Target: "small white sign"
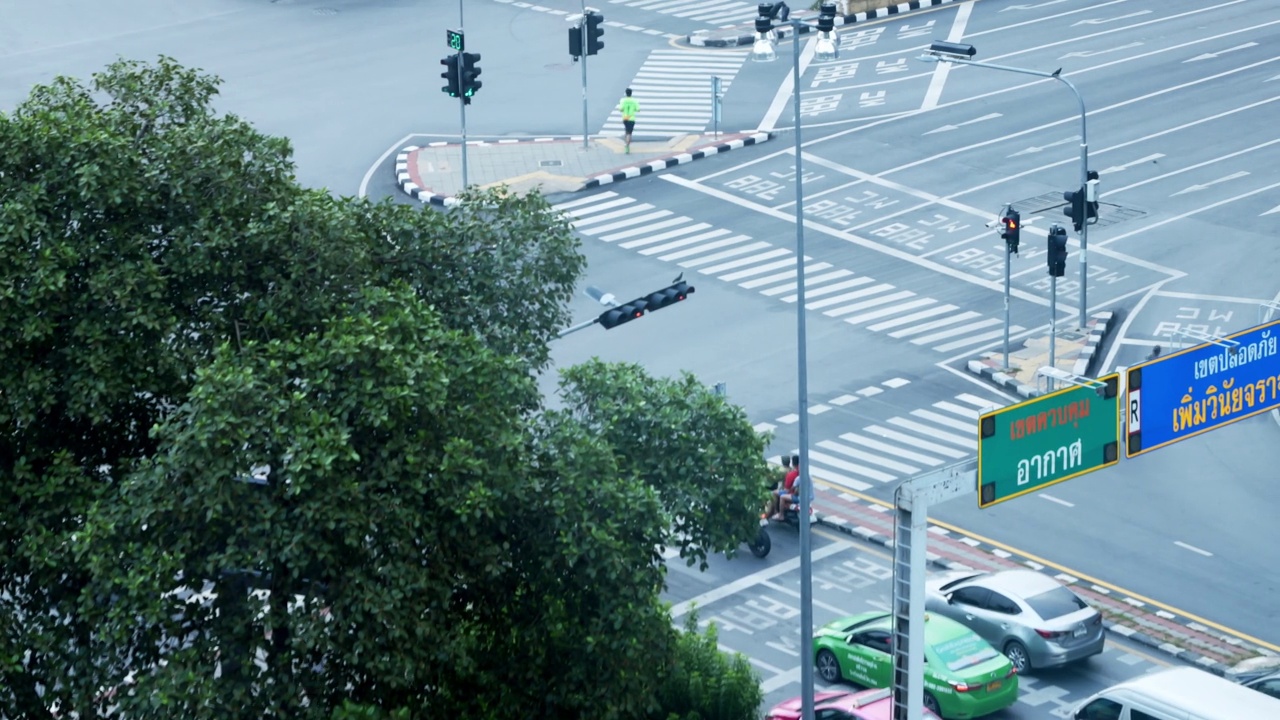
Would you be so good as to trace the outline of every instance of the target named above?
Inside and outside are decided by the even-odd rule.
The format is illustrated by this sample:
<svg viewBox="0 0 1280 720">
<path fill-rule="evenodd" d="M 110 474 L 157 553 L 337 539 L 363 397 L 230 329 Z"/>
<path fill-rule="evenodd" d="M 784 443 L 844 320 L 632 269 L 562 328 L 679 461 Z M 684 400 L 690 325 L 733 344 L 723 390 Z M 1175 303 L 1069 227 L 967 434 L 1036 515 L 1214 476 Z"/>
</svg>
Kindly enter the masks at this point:
<svg viewBox="0 0 1280 720">
<path fill-rule="evenodd" d="M 1129 398 L 1128 419 L 1127 423 L 1128 429 L 1128 434 L 1134 434 L 1139 432 L 1141 427 L 1140 416 L 1140 410 L 1141 406 L 1140 397 L 1140 390 L 1133 390 L 1128 393 Z"/>
</svg>

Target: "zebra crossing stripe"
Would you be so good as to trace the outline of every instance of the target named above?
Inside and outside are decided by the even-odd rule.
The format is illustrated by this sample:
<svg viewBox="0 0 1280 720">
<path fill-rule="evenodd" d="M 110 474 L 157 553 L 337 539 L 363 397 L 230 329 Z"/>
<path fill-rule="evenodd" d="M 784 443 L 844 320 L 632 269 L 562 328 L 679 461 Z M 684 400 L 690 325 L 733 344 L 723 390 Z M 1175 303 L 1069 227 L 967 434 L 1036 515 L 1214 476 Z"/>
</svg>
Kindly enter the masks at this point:
<svg viewBox="0 0 1280 720">
<path fill-rule="evenodd" d="M 976 432 L 975 437 L 959 436 L 936 429 L 905 418 L 895 417 L 886 421 L 890 424 L 916 432 L 928 437 L 946 441 L 963 447 L 976 449 L 977 445 Z"/>
<path fill-rule="evenodd" d="M 737 259 L 698 271 L 704 274 L 714 275 L 724 271 L 758 262 L 782 255 L 790 254 L 790 251 L 782 248 L 774 248 L 774 249 L 744 258 Z"/>
<path fill-rule="evenodd" d="M 882 283 L 877 285 L 819 301 L 807 303 L 806 307 L 811 310 L 819 309 L 833 305 L 839 304 L 857 298 L 880 293 L 885 291 L 894 289 L 894 286 L 886 283 Z"/>
<path fill-rule="evenodd" d="M 558 211 L 565 212 L 571 209 L 595 202 L 604 199 L 616 197 L 617 193 L 610 191 L 599 193 L 575 200 L 557 204 L 552 208 Z"/>
<path fill-rule="evenodd" d="M 916 338 L 910 341 L 914 344 L 924 345 L 961 334 L 970 333 L 980 329 L 1001 323 L 1000 319 L 992 318 L 986 318 L 958 327 L 954 327 L 922 337 Z"/>
<path fill-rule="evenodd" d="M 845 318 L 844 321 L 851 324 L 858 324 L 882 317 L 896 314 L 919 307 L 936 303 L 936 300 L 929 298 L 921 298 L 905 303 L 896 304 L 890 307 L 865 313 L 849 318 Z"/>
<path fill-rule="evenodd" d="M 933 467 L 943 464 L 943 461 L 932 457 L 904 449 L 875 440 L 851 433 L 846 433 L 839 436 L 843 440 L 909 460 Z"/>
<path fill-rule="evenodd" d="M 636 225 L 660 219 L 671 215 L 672 213 L 666 210 L 659 210 L 654 212 L 634 217 L 627 217 L 605 225 L 591 228 L 588 234 L 597 235 L 607 233 L 624 228 L 630 228 Z"/>
<path fill-rule="evenodd" d="M 593 235 L 597 233 L 595 229 L 586 230 L 582 228 L 600 223 L 610 221 L 648 211 L 653 209 L 652 205 L 642 203 L 635 205 L 629 205 L 616 210 L 584 218 L 574 223 L 575 229 L 586 234 Z"/>
<path fill-rule="evenodd" d="M 670 227 L 674 225 L 679 225 L 689 222 L 688 218 L 680 216 L 655 223 L 608 235 L 601 236 L 599 239 L 605 242 L 612 242 Z"/>
<path fill-rule="evenodd" d="M 768 243 L 762 242 L 755 242 L 748 245 L 728 250 L 704 258 L 689 260 L 679 264 L 680 266 L 688 268 L 712 262 L 717 262 L 721 260 L 757 250 L 771 247 Z"/>
<path fill-rule="evenodd" d="M 806 288 L 807 300 L 844 289 L 858 286 L 873 282 L 872 278 L 864 277 L 855 277 L 855 278 L 821 288 L 810 290 L 806 282 Z M 796 302 L 798 295 L 791 295 L 781 298 L 785 302 Z M 813 305 L 806 303 L 811 307 Z"/>
<path fill-rule="evenodd" d="M 893 430 L 875 425 L 867 426 L 866 430 L 881 437 L 897 441 L 918 449 L 954 459 L 960 459 L 966 457 L 969 453 L 962 452 Z"/>
<path fill-rule="evenodd" d="M 914 322 L 923 319 L 958 309 L 955 305 L 946 304 L 937 306 L 904 317 L 882 322 L 869 326 L 867 329 L 874 332 L 878 332 Z"/>
<path fill-rule="evenodd" d="M 933 407 L 947 411 L 970 420 L 978 420 L 981 412 L 946 401 L 941 401 L 933 404 Z"/>
<path fill-rule="evenodd" d="M 703 223 L 697 223 L 651 237 L 647 237 L 621 244 L 620 247 L 629 249 L 664 242 L 687 234 L 696 233 L 690 237 L 674 242 L 642 249 L 640 254 L 649 255 L 662 252 L 666 249 L 682 246 L 708 238 L 728 234 L 729 230 L 715 229 L 706 233 L 700 232 L 709 228 L 711 224 Z"/>
<path fill-rule="evenodd" d="M 935 412 L 921 409 L 911 411 L 911 415 L 921 418 L 964 432 L 976 433 L 978 427 L 973 423 L 968 423 L 941 415 Z"/>
<path fill-rule="evenodd" d="M 896 293 L 875 298 L 858 303 L 833 309 L 825 312 L 824 314 L 831 317 L 835 317 L 852 312 L 856 312 L 864 309 L 898 301 L 915 296 L 915 293 L 910 291 L 901 291 Z"/>
<path fill-rule="evenodd" d="M 932 348 L 939 352 L 949 352 L 964 347 L 974 345 L 999 338 L 1003 335 L 1003 329 L 977 335 L 968 337 L 956 341 Z M 1010 334 L 1021 332 L 1024 328 L 1015 325 L 1010 327 Z"/>
<path fill-rule="evenodd" d="M 889 334 L 890 337 L 897 338 L 907 337 L 937 328 L 978 317 L 980 313 L 969 311 L 921 325 L 918 325 L 894 332 Z"/>
<path fill-rule="evenodd" d="M 862 461 L 879 465 L 903 474 L 912 474 L 918 472 L 920 468 L 859 450 L 828 440 L 818 441 L 819 446 Z"/>
<path fill-rule="evenodd" d="M 984 412 L 991 409 L 1002 407 L 1006 404 L 1000 401 L 982 398 L 969 394 L 960 394 L 955 398 L 974 406 Z"/>
<path fill-rule="evenodd" d="M 751 238 L 745 235 L 738 235 L 730 238 L 709 243 L 702 246 L 662 256 L 658 259 L 666 261 L 671 261 L 692 255 L 696 255 L 700 253 L 750 240 Z"/>
<path fill-rule="evenodd" d="M 636 202 L 630 198 L 616 198 L 600 204 L 592 206 L 572 210 L 568 213 L 576 218 L 580 219 L 592 214 L 621 206 L 626 206 Z M 576 228 L 579 223 L 575 220 L 574 224 Z"/>
<path fill-rule="evenodd" d="M 809 276 L 808 273 L 810 269 L 806 267 L 806 277 L 805 279 L 806 289 L 813 286 L 819 285 L 830 280 L 847 277 L 853 274 L 852 272 L 844 269 L 840 269 L 820 276 Z M 780 286 L 763 291 L 762 294 L 769 296 L 778 295 L 787 292 L 792 292 L 798 289 L 798 282 L 791 282 Z"/>
<path fill-rule="evenodd" d="M 741 279 L 787 267 L 794 267 L 795 263 L 795 258 L 788 258 L 786 259 L 721 276 L 720 279 L 727 282 L 733 282 Z"/>
<path fill-rule="evenodd" d="M 739 286 L 750 289 L 776 283 L 796 276 L 797 272 L 794 268 L 782 273 L 773 274 L 767 277 L 743 283 Z M 828 263 L 820 262 L 805 267 L 805 271 L 806 277 L 810 273 L 821 271 L 833 267 Z M 789 284 L 794 286 L 794 283 Z"/>
</svg>

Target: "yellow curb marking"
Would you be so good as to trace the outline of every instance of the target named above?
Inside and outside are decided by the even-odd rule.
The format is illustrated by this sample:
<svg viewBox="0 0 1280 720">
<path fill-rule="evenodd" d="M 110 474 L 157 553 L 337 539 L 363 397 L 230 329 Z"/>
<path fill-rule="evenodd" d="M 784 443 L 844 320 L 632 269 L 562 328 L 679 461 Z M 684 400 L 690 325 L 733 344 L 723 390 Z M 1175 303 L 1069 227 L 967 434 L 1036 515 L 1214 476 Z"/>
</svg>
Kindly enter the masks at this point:
<svg viewBox="0 0 1280 720">
<path fill-rule="evenodd" d="M 1071 569 L 1067 567 L 1013 547 L 960 528 L 952 524 L 929 518 L 930 523 L 967 537 L 993 546 L 1062 572 L 1175 614 L 1263 648 L 1280 653 L 1280 645 L 1273 644 L 1223 625 L 1127 590 L 1118 586 Z M 815 481 L 829 488 L 884 507 L 894 507 L 891 503 L 886 502 L 814 477 Z"/>
</svg>

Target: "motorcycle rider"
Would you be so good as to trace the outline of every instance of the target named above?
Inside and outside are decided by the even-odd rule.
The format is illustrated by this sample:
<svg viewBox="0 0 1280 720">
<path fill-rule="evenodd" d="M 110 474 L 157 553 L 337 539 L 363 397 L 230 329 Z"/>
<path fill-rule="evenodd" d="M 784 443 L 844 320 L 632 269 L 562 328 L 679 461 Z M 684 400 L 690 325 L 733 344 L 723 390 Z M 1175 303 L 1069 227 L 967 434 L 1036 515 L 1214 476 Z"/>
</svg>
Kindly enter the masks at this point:
<svg viewBox="0 0 1280 720">
<path fill-rule="evenodd" d="M 792 503 L 798 498 L 796 485 L 800 474 L 800 459 L 798 453 L 788 458 L 784 456 L 782 460 L 784 468 L 789 468 L 781 487 L 774 490 L 771 498 L 770 509 L 770 517 L 775 520 L 783 520 L 787 511 Z"/>
</svg>

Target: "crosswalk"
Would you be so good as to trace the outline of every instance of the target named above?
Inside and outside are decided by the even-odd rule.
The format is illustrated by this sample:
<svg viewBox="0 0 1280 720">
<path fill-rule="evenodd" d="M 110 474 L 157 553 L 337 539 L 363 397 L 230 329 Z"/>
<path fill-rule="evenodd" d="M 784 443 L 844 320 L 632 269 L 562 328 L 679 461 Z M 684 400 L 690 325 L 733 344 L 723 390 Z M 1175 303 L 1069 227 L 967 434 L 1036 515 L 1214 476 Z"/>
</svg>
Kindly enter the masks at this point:
<svg viewBox="0 0 1280 720">
<path fill-rule="evenodd" d="M 635 133 L 637 137 L 703 133 L 713 120 L 712 76 L 720 77 L 722 93 L 726 91 L 744 62 L 747 55 L 739 52 L 658 49 L 651 52 L 630 84 L 639 106 Z M 606 136 L 621 136 L 624 130 L 620 113 L 615 106 L 600 133 Z"/>
<path fill-rule="evenodd" d="M 899 481 L 925 471 L 968 458 L 976 453 L 978 420 L 981 413 L 1004 404 L 966 393 L 958 393 L 953 399 L 934 402 L 931 406 L 912 410 L 879 423 L 868 424 L 856 432 L 843 433 L 833 440 L 819 440 L 809 451 L 810 474 L 814 477 L 854 491 L 864 491 L 881 484 Z M 762 422 L 756 429 L 775 426 Z"/>
<path fill-rule="evenodd" d="M 684 267 L 789 304 L 797 302 L 797 273 L 794 251 L 678 214 L 607 191 L 556 205 L 557 209 L 567 214 L 579 234 Z M 806 257 L 805 274 L 806 308 L 877 334 L 943 353 L 980 346 L 1003 336 L 1003 321 L 857 273 Z M 1014 324 L 1009 331 L 1015 334 L 1025 329 Z"/>
<path fill-rule="evenodd" d="M 738 24 L 751 23 L 758 13 L 757 5 L 737 0 L 610 0 L 610 4 L 621 5 L 666 14 L 686 20 L 698 21 L 722 27 Z"/>
</svg>

